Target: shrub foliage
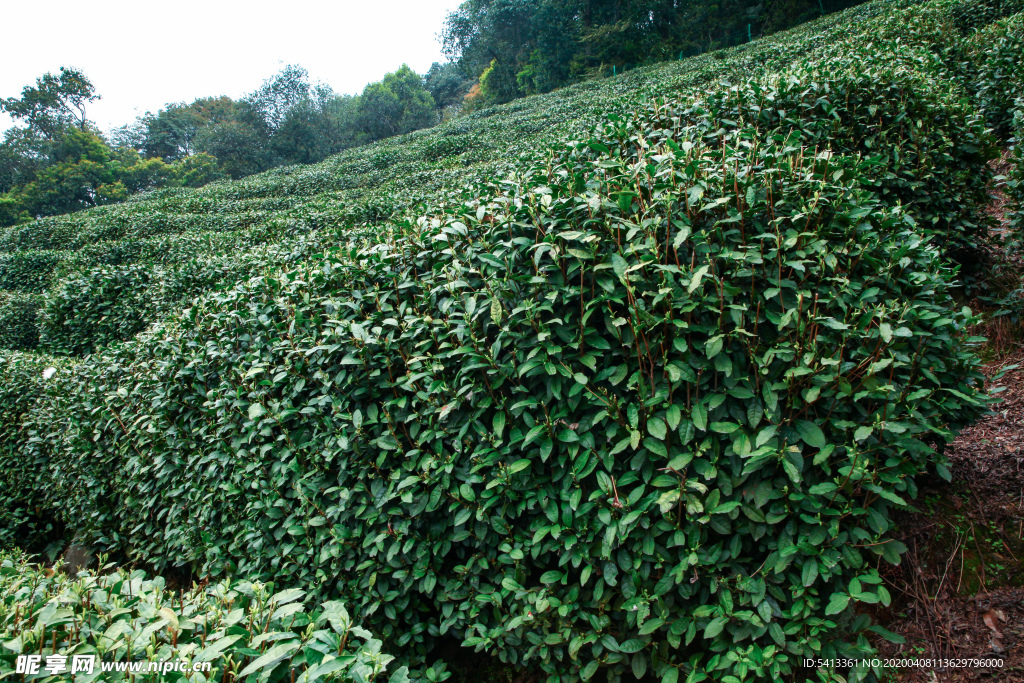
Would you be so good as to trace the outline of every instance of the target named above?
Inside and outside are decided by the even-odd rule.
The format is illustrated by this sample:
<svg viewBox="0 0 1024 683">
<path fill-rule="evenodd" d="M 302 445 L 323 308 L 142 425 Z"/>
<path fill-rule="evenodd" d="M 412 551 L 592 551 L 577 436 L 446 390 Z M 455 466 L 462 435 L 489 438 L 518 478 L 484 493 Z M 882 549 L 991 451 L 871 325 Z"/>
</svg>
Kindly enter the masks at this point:
<svg viewBox="0 0 1024 683">
<path fill-rule="evenodd" d="M 960 272 L 987 241 L 986 167 L 1013 124 L 1020 22 L 1009 3 L 938 2 L 917 5 L 879 1 L 748 47 L 491 109 L 306 169 L 286 169 L 197 191 L 167 193 L 0 233 L 0 278 L 24 294 L 44 289 L 40 346 L 82 361 L 3 352 L 1 512 L 17 532 L 42 538 L 59 530 L 162 569 L 183 564 L 204 575 L 290 580 L 321 599 L 342 598 L 354 617 L 415 665 L 444 638 L 548 673 L 551 682 L 652 675 L 661 681 L 799 679 L 804 657 L 862 657 L 870 652 L 870 622 L 857 605 L 889 602 L 877 562 L 899 562 L 903 547 L 890 535 L 890 510 L 916 496 L 915 477 L 931 469 L 948 478 L 942 448 L 986 403 L 968 328 L 976 319 L 953 298 Z M 860 681 L 872 671 L 819 672 Z M 1021 205 L 1019 176 L 1007 184 Z"/>
<path fill-rule="evenodd" d="M 835 156 L 746 132 L 746 146 L 686 140 L 656 116 L 627 125 L 611 120 L 600 137 L 567 149 L 544 166 L 504 184 L 478 188 L 464 207 L 397 227 L 390 242 L 333 254 L 312 266 L 238 286 L 201 302 L 164 331 L 123 349 L 103 379 L 83 375 L 80 387 L 91 396 L 67 426 L 69 448 L 52 450 L 50 467 L 96 484 L 61 491 L 61 500 L 82 531 L 133 549 L 143 558 L 188 558 L 207 572 L 284 575 L 343 597 L 374 628 L 401 648 L 423 648 L 447 633 L 509 661 L 536 661 L 551 673 L 575 671 L 586 680 L 603 664 L 614 672 L 778 676 L 795 672 L 803 655 L 852 652 L 833 640 L 838 617 L 852 602 L 888 602 L 871 557 L 898 561 L 901 545 L 888 538 L 887 508 L 914 494 L 913 476 L 942 461 L 931 446 L 979 411 L 978 372 L 956 329 L 969 323 L 968 313 L 950 312 L 950 274 L 904 213 L 883 203 Z"/>
<path fill-rule="evenodd" d="M 77 674 L 79 680 L 125 681 L 142 679 L 202 683 L 225 680 L 229 674 L 233 680 L 359 683 L 409 683 L 408 668 L 389 666 L 394 658 L 381 652 L 381 642 L 356 625 L 340 601 L 305 605 L 305 592 L 297 588 L 275 592 L 274 584 L 226 581 L 180 593 L 168 590 L 162 577 L 147 579 L 142 570 L 83 572 L 74 578 L 30 565 L 20 554 L 0 558 L 0 676 L 16 676 L 15 660 L 19 654 L 42 654 L 44 666 L 52 655 L 64 655 L 67 669 L 32 679 L 48 683 L 68 680 L 72 655 L 94 655 L 104 662 L 182 662 L 189 671 L 176 670 L 150 676 L 114 671 L 101 673 L 98 661 L 91 676 Z M 210 664 L 209 671 L 191 671 L 192 665 Z"/>
</svg>

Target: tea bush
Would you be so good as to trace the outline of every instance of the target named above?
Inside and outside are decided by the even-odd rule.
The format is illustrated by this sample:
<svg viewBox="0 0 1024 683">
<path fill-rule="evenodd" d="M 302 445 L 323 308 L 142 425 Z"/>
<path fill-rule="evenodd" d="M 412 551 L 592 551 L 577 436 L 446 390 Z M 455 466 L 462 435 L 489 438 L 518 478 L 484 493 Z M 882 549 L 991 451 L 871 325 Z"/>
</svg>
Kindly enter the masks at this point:
<svg viewBox="0 0 1024 683">
<path fill-rule="evenodd" d="M 40 323 L 40 342 L 49 352 L 61 355 L 85 355 L 111 343 L 129 338 L 143 329 L 156 311 L 157 304 L 147 295 L 153 283 L 153 274 L 150 269 L 139 265 L 91 268 L 61 281 L 58 286 L 47 294 Z"/>
<path fill-rule="evenodd" d="M 1021 59 L 1024 49 L 1024 13 L 1019 13 L 976 32 L 968 43 L 972 59 L 976 64 L 976 77 L 972 85 L 978 108 L 1001 139 L 1006 140 L 1012 135 L 1012 125 L 1014 110 L 1014 102 L 1024 91 L 1024 64 Z"/>
<path fill-rule="evenodd" d="M 901 204 L 914 219 L 923 235 L 933 236 L 943 250 L 962 259 L 969 257 L 988 241 L 989 222 L 981 208 L 987 203 L 987 187 L 992 174 L 985 164 L 999 154 L 993 137 L 985 131 L 984 119 L 963 100 L 963 89 L 936 77 L 935 57 L 926 52 L 876 44 L 867 49 L 846 49 L 840 56 L 782 73 L 767 82 L 757 78 L 718 89 L 674 111 L 663 111 L 661 126 L 694 126 L 703 139 L 729 145 L 749 127 L 762 132 L 784 134 L 789 144 L 815 150 L 828 148 L 835 154 L 859 158 L 858 170 L 863 183 L 889 205 Z"/>
<path fill-rule="evenodd" d="M 287 168 L 193 191 L 158 192 L 123 204 L 0 231 L 0 263 L 32 253 L 46 282 L 42 347 L 90 358 L 61 362 L 56 382 L 38 379 L 53 360 L 8 352 L 0 358 L 16 389 L 0 396 L 4 423 L 0 509 L 25 538 L 41 539 L 55 531 L 162 569 L 185 564 L 200 575 L 287 579 L 321 599 L 343 598 L 353 617 L 414 665 L 445 638 L 546 673 L 549 681 L 654 676 L 659 680 L 868 679 L 869 670 L 802 670 L 803 657 L 865 657 L 872 627 L 857 605 L 890 602 L 877 564 L 898 561 L 904 548 L 890 535 L 890 510 L 916 495 L 915 477 L 931 469 L 948 478 L 942 446 L 986 408 L 968 327 L 976 320 L 953 299 L 958 274 L 948 259 L 984 242 L 987 222 L 979 210 L 996 139 L 984 129 L 1012 91 L 1011 19 L 985 28 L 1013 4 L 873 2 L 746 46 L 487 109 L 432 129 L 340 154 L 316 166 Z"/>
<path fill-rule="evenodd" d="M 431 140 L 424 145 L 424 158 L 428 160 L 434 160 L 458 155 L 473 148 L 475 144 L 471 136 L 467 135 L 450 135 Z"/>
<path fill-rule="evenodd" d="M 969 0 L 965 2 L 957 2 L 951 6 L 950 15 L 955 25 L 961 33 L 967 33 L 985 27 L 1002 18 L 1024 11 L 1024 0 Z"/>
<path fill-rule="evenodd" d="M 1005 186 L 1009 201 L 1007 219 L 1012 250 L 1019 251 L 1024 248 L 1024 98 L 1016 99 L 1013 121 L 1014 137 L 1009 159 L 1012 165 L 1011 175 L 1006 181 Z"/>
<path fill-rule="evenodd" d="M 25 250 L 6 254 L 0 252 L 0 290 L 9 290 L 38 293 L 44 291 L 50 282 L 53 270 L 60 260 L 60 255 L 52 251 Z"/>
<path fill-rule="evenodd" d="M 59 504 L 53 499 L 51 474 L 48 470 L 48 457 L 33 457 L 30 453 L 31 430 L 26 424 L 26 416 L 61 393 L 59 383 L 71 366 L 66 359 L 56 359 L 34 354 L 0 350 L 0 495 L 0 547 L 39 545 L 53 536 Z"/>
<path fill-rule="evenodd" d="M 381 652 L 381 642 L 354 622 L 340 601 L 305 604 L 305 592 L 296 588 L 275 592 L 274 584 L 223 581 L 211 586 L 182 592 L 168 591 L 162 578 L 147 579 L 143 572 L 106 568 L 100 572 L 83 572 L 74 577 L 35 567 L 19 554 L 0 557 L 0 677 L 15 677 L 15 660 L 20 653 L 42 655 L 41 675 L 32 679 L 46 683 L 69 680 L 72 655 L 94 655 L 98 658 L 92 675 L 78 673 L 73 679 L 83 681 L 191 681 L 195 683 L 230 680 L 359 683 L 409 683 L 409 670 L 390 665 L 395 658 Z M 99 662 L 130 662 L 180 662 L 179 670 L 152 673 L 102 672 Z M 58 656 L 53 669 L 46 670 L 54 654 Z M 191 668 L 209 663 L 208 672 Z"/>
<path fill-rule="evenodd" d="M 37 316 L 42 300 L 39 295 L 0 291 L 0 349 L 19 350 L 30 350 L 37 348 L 39 337 L 37 322 Z"/>
<path fill-rule="evenodd" d="M 334 232 L 326 230 L 311 236 L 302 236 L 274 243 L 254 246 L 239 254 L 215 254 L 202 257 L 189 255 L 201 251 L 208 242 L 199 239 L 191 248 L 180 242 L 175 245 L 179 259 L 171 265 L 166 258 L 143 265 L 136 263 L 111 267 L 101 266 L 82 271 L 74 271 L 47 294 L 39 324 L 43 346 L 50 352 L 61 355 L 84 355 L 106 346 L 129 339 L 150 324 L 159 320 L 172 310 L 179 310 L 194 298 L 235 282 L 303 260 L 323 251 L 327 242 L 339 239 Z"/>
<path fill-rule="evenodd" d="M 31 225 L 0 229 L 0 253 L 30 250 L 56 251 L 61 262 L 71 253 L 94 249 L 109 250 L 113 259 L 72 264 L 73 269 L 84 270 L 96 265 L 123 265 L 129 261 L 115 259 L 118 251 L 131 252 L 133 242 L 163 237 L 164 244 L 173 244 L 175 236 L 258 230 L 299 214 L 314 227 L 338 227 L 337 219 L 378 221 L 407 212 L 420 202 L 437 203 L 450 188 L 463 186 L 479 176 L 502 177 L 518 155 L 581 136 L 606 112 L 626 112 L 666 93 L 712 85 L 720 78 L 742 79 L 773 72 L 867 30 L 892 8 L 918 5 L 912 0 L 889 0 L 862 5 L 725 52 L 723 61 L 705 56 L 633 70 L 619 78 L 581 83 L 553 93 L 523 99 L 426 130 L 346 151 L 318 165 L 281 168 L 232 183 L 215 183 L 193 191 L 175 188 L 134 195 L 124 203 L 38 220 Z M 455 139 L 466 150 L 455 161 L 452 150 L 434 154 Z M 151 250 L 132 261 L 162 258 Z M 249 248 L 242 240 L 234 251 Z"/>
<path fill-rule="evenodd" d="M 669 91 L 712 90 L 722 77 L 736 83 L 775 73 L 798 63 L 826 59 L 877 38 L 900 39 L 928 49 L 949 50 L 959 42 L 950 17 L 962 3 L 872 2 L 722 53 L 721 61 L 707 56 L 630 71 L 621 78 L 586 83 L 453 120 L 444 125 L 345 152 L 315 166 L 282 168 L 233 183 L 220 183 L 196 190 L 163 190 L 136 196 L 123 204 L 37 221 L 34 225 L 0 230 L 0 251 L 54 250 L 63 271 L 48 280 L 53 283 L 71 272 L 83 273 L 94 266 L 157 262 L 174 264 L 211 254 L 195 241 L 199 235 L 224 235 L 213 254 L 240 253 L 261 242 L 277 240 L 275 225 L 298 219 L 310 229 L 334 229 L 346 223 L 368 221 L 379 222 L 443 200 L 447 193 L 480 177 L 499 177 L 522 164 L 514 160 L 516 155 L 580 136 L 606 111 L 625 113 Z M 884 55 L 900 54 L 900 46 L 885 45 L 877 50 Z M 456 158 L 448 147 L 454 142 L 467 151 Z M 976 216 L 953 216 L 977 224 Z M 179 235 L 186 243 L 183 249 L 174 247 Z"/>
<path fill-rule="evenodd" d="M 841 629 L 864 629 L 866 619 L 840 620 L 852 602 L 889 602 L 873 563 L 878 556 L 897 563 L 902 547 L 889 537 L 888 507 L 914 494 L 913 476 L 943 462 L 930 446 L 983 410 L 975 362 L 957 331 L 971 320 L 966 312 L 951 312 L 950 273 L 901 210 L 887 206 L 860 184 L 855 165 L 751 130 L 733 146 L 675 136 L 655 118 L 627 126 L 613 120 L 601 134 L 513 181 L 474 189 L 461 209 L 434 213 L 384 234 L 364 230 L 363 245 L 279 276 L 258 278 L 212 296 L 149 337 L 116 349 L 75 390 L 83 407 L 61 426 L 64 442 L 43 439 L 59 499 L 80 532 L 162 564 L 189 559 L 201 572 L 286 575 L 325 594 L 340 594 L 360 618 L 403 652 L 423 652 L 438 636 L 451 635 L 511 662 L 534 662 L 567 680 L 591 678 L 599 667 L 661 677 L 779 677 L 797 673 L 802 656 L 866 653 L 868 642 L 835 640 Z"/>
</svg>

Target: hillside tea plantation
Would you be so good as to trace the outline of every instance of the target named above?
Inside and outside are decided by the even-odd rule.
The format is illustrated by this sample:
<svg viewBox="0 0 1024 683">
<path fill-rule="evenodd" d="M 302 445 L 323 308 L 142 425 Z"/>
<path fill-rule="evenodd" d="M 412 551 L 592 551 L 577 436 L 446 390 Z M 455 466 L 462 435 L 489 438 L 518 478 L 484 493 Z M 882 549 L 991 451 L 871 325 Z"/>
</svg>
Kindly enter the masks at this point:
<svg viewBox="0 0 1024 683">
<path fill-rule="evenodd" d="M 892 510 L 915 498 L 922 474 L 951 477 L 943 447 L 988 409 L 964 287 L 978 288 L 993 221 L 985 211 L 994 160 L 1005 147 L 1020 160 L 1024 120 L 1021 0 L 875 1 L 750 44 L 520 100 L 304 166 L 190 190 L 159 191 L 106 207 L 0 230 L 0 544 L 12 548 L 0 568 L 0 672 L 7 673 L 19 652 L 143 652 L 213 663 L 188 681 L 441 681 L 460 652 L 476 651 L 547 681 L 869 681 L 886 675 L 867 665 L 807 668 L 804 658 L 870 658 L 879 638 L 898 638 L 872 622 L 869 610 L 892 600 L 878 570 L 908 550 L 892 536 Z M 138 570 L 54 576 L 28 563 L 21 551 L 61 547 L 72 540 L 131 563 L 208 578 L 206 586 L 176 596 Z M 1012 244 L 1024 238 L 1024 180 L 1007 178 Z"/>
</svg>

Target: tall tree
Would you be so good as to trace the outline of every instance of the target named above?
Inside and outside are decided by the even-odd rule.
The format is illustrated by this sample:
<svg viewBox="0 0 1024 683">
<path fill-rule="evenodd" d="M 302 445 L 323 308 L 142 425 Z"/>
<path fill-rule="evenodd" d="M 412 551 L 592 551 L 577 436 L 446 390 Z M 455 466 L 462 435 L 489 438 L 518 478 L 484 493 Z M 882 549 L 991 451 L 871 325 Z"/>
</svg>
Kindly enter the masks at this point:
<svg viewBox="0 0 1024 683">
<path fill-rule="evenodd" d="M 204 126 L 196 136 L 196 149 L 211 155 L 217 159 L 223 172 L 233 178 L 238 178 L 265 170 L 273 167 L 265 136 L 251 124 L 234 120 Z"/>
<path fill-rule="evenodd" d="M 522 95 L 516 76 L 528 60 L 536 45 L 535 21 L 540 7 L 540 0 L 468 0 L 448 15 L 441 35 L 444 53 L 452 60 L 457 61 L 470 72 L 480 74 L 487 70 L 486 83 L 481 82 L 481 87 L 490 92 L 496 101 L 506 101 Z"/>
<path fill-rule="evenodd" d="M 527 94 L 547 91 L 572 81 L 604 73 L 613 66 L 628 67 L 675 58 L 679 53 L 693 53 L 747 41 L 749 36 L 783 29 L 821 13 L 819 0 L 717 0 L 711 3 L 694 0 L 466 0 L 447 16 L 441 37 L 445 54 L 468 73 L 478 76 L 481 94 L 490 102 L 501 102 Z M 862 0 L 832 0 L 833 5 L 849 6 Z"/>
<path fill-rule="evenodd" d="M 437 122 L 436 105 L 433 98 L 424 86 L 421 78 L 407 65 L 403 64 L 396 72 L 389 73 L 379 82 L 369 84 L 365 87 L 360 100 L 360 117 L 362 130 L 373 140 L 406 133 L 417 129 L 432 126 Z"/>
<path fill-rule="evenodd" d="M 442 64 L 435 61 L 423 78 L 424 86 L 434 99 L 436 107 L 441 110 L 454 105 L 459 105 L 474 83 L 475 78 L 469 75 L 453 61 Z"/>
<path fill-rule="evenodd" d="M 270 135 L 277 131 L 292 107 L 310 98 L 311 90 L 306 69 L 296 65 L 286 65 L 280 72 L 264 82 L 259 88 L 244 99 L 254 113 L 262 120 Z"/>
<path fill-rule="evenodd" d="M 163 158 L 168 163 L 191 156 L 196 152 L 195 145 L 196 137 L 201 129 L 208 125 L 232 120 L 236 114 L 236 104 L 229 97 L 203 97 L 189 104 L 181 103 L 168 105 L 155 115 L 148 113 L 140 121 L 144 131 L 142 145 L 140 149 L 147 157 Z"/>
<path fill-rule="evenodd" d="M 38 79 L 35 87 L 27 86 L 23 88 L 21 98 L 8 98 L 0 101 L 0 107 L 14 118 L 25 123 L 32 129 L 51 140 L 60 136 L 65 127 L 72 125 L 84 131 L 88 122 L 86 110 L 88 104 L 100 98 L 89 79 L 76 68 L 61 67 L 58 76 L 48 72 Z"/>
</svg>

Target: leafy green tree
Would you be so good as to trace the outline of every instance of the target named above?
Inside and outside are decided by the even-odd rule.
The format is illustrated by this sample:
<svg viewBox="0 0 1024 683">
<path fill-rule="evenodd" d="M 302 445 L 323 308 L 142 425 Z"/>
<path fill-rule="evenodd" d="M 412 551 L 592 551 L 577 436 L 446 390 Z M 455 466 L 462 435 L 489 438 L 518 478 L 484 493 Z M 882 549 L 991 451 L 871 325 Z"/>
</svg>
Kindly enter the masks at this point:
<svg viewBox="0 0 1024 683">
<path fill-rule="evenodd" d="M 523 94 L 518 85 L 515 76 L 528 59 L 536 44 L 535 20 L 540 6 L 539 0 L 468 0 L 448 15 L 441 36 L 445 55 L 461 64 L 469 71 L 480 74 L 487 70 L 487 86 L 481 81 L 481 89 L 497 101 L 507 101 Z"/>
<path fill-rule="evenodd" d="M 138 123 L 141 130 L 141 141 L 136 143 L 136 148 L 147 157 L 161 158 L 168 162 L 184 159 L 196 153 L 195 142 L 200 130 L 205 126 L 234 119 L 237 114 L 237 105 L 230 97 L 216 97 L 200 98 L 189 104 L 182 103 L 170 104 L 156 114 L 147 113 Z"/>
<path fill-rule="evenodd" d="M 143 151 L 145 156 L 159 158 L 170 161 L 187 157 L 193 153 L 195 138 L 199 130 L 206 122 L 198 112 L 186 105 L 170 105 L 156 115 L 147 114 L 145 123 L 146 129 Z"/>
<path fill-rule="evenodd" d="M 299 65 L 287 65 L 280 72 L 264 82 L 259 89 L 247 96 L 244 100 L 249 106 L 250 110 L 265 126 L 269 134 L 273 135 L 283 124 L 290 110 L 297 105 L 310 99 L 311 95 L 311 87 L 308 80 L 308 72 Z"/>
<path fill-rule="evenodd" d="M 177 184 L 186 187 L 196 188 L 226 177 L 225 173 L 219 168 L 218 160 L 210 154 L 200 152 L 179 161 L 171 166 L 171 173 Z"/>
<path fill-rule="evenodd" d="M 309 96 L 291 106 L 271 138 L 271 148 L 278 159 L 283 163 L 314 163 L 358 143 L 363 138 L 358 129 L 358 98 L 351 96 L 338 96 L 327 86 L 319 85 L 311 89 Z"/>
<path fill-rule="evenodd" d="M 7 192 L 34 179 L 39 170 L 46 164 L 51 143 L 36 132 L 28 128 L 13 127 L 5 131 L 3 142 L 0 146 L 0 192 Z"/>
<path fill-rule="evenodd" d="M 86 130 L 71 129 L 54 147 L 53 163 L 38 173 L 37 178 L 19 190 L 21 205 L 33 216 L 51 215 L 72 212 L 102 203 L 109 197 L 118 197 L 121 193 L 114 187 L 103 187 L 119 181 L 110 162 L 109 149 L 96 133 Z"/>
<path fill-rule="evenodd" d="M 360 98 L 356 95 L 335 95 L 320 105 L 319 133 L 322 137 L 323 143 L 322 158 L 359 144 L 365 143 L 365 136 L 359 129 L 359 116 Z"/>
<path fill-rule="evenodd" d="M 238 178 L 265 170 L 272 166 L 265 136 L 253 125 L 238 121 L 228 121 L 203 127 L 199 132 L 196 139 L 196 149 L 213 156 L 219 161 L 221 170 L 232 178 Z"/>
<path fill-rule="evenodd" d="M 84 131 L 88 122 L 86 110 L 88 104 L 100 98 L 89 79 L 81 72 L 73 68 L 61 67 L 58 76 L 48 72 L 38 79 L 35 87 L 27 86 L 23 88 L 21 98 L 8 98 L 0 101 L 0 108 L 17 120 L 23 121 L 30 128 L 52 140 L 60 136 L 65 127 L 72 125 Z"/>
<path fill-rule="evenodd" d="M 857 3 L 861 0 L 829 0 L 824 4 L 816 0 L 726 0 L 710 3 L 693 0 L 467 0 L 448 15 L 441 37 L 446 55 L 468 73 L 479 75 L 482 97 L 491 102 L 503 102 L 529 93 L 544 92 L 581 78 L 599 75 L 612 67 L 628 67 L 676 58 L 681 53 L 689 54 L 747 41 L 750 37 L 781 30 L 820 15 L 824 6 L 834 11 Z"/>
<path fill-rule="evenodd" d="M 174 105 L 115 131 L 112 147 L 85 117 L 85 105 L 97 98 L 88 79 L 78 71 L 63 68 L 59 77 L 48 73 L 37 80 L 36 87 L 24 87 L 21 99 L 3 99 L 1 107 L 26 125 L 6 130 L 0 149 L 0 226 L 17 224 L 42 216 L 73 212 L 89 207 L 122 201 L 132 194 L 169 185 L 198 186 L 225 176 L 212 154 L 196 154 L 195 141 L 200 129 L 215 121 L 229 119 L 236 105 L 228 98 L 205 98 L 188 105 Z M 152 158 L 142 158 L 139 152 L 158 151 Z M 240 165 L 236 154 L 227 164 Z"/>
<path fill-rule="evenodd" d="M 31 218 L 28 213 L 22 205 L 18 196 L 8 193 L 4 193 L 0 195 L 0 226 L 8 226 L 28 222 Z"/>
<path fill-rule="evenodd" d="M 396 72 L 386 74 L 382 81 L 367 85 L 362 94 L 359 107 L 360 111 L 361 128 L 370 139 L 374 140 L 402 134 L 433 125 L 437 122 L 436 103 L 428 90 L 424 87 L 423 79 L 404 63 Z"/>
<path fill-rule="evenodd" d="M 454 61 L 443 64 L 435 61 L 423 78 L 424 86 L 434 99 L 436 107 L 440 110 L 460 105 L 466 95 L 473 85 L 475 79 L 469 76 Z"/>
</svg>

